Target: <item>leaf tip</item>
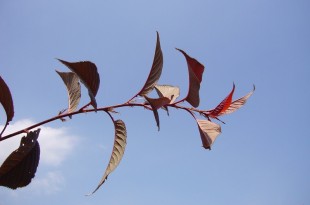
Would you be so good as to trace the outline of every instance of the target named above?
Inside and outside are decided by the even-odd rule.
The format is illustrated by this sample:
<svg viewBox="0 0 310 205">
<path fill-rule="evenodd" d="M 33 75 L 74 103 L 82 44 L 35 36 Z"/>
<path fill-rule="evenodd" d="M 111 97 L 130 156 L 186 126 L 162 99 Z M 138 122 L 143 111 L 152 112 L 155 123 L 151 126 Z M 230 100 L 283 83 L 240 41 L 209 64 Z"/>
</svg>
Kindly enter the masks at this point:
<svg viewBox="0 0 310 205">
<path fill-rule="evenodd" d="M 159 32 L 157 31 L 156 30 L 157 38 L 159 38 Z"/>
<path fill-rule="evenodd" d="M 13 99 L 11 93 L 11 92 L 8 86 L 2 77 L 0 75 L 0 105 L 1 103 L 6 113 L 7 121 L 6 120 L 6 125 L 13 119 L 14 115 L 14 108 Z M 4 130 L 3 130 L 0 135 L 1 135 Z"/>
<path fill-rule="evenodd" d="M 184 54 L 185 53 L 182 49 L 176 48 L 175 49 Z"/>
</svg>

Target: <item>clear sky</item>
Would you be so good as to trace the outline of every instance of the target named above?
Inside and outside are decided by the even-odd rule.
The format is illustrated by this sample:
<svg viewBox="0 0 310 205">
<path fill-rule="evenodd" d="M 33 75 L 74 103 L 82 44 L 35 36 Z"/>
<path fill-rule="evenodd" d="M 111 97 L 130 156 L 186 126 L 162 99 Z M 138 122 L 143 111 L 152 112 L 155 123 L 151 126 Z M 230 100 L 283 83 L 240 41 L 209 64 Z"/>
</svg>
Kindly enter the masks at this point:
<svg viewBox="0 0 310 205">
<path fill-rule="evenodd" d="M 183 56 L 175 48 L 182 49 L 206 66 L 201 87 L 201 109 L 212 109 L 231 91 L 233 81 L 236 85 L 235 98 L 243 96 L 256 85 L 256 91 L 244 107 L 235 113 L 221 118 L 227 124 L 221 124 L 222 130 L 211 151 L 203 149 L 196 123 L 189 114 L 181 110 L 170 109 L 170 116 L 160 109 L 161 129 L 158 133 L 152 112 L 138 108 L 121 108 L 115 118 L 123 120 L 127 124 L 128 142 L 124 157 L 120 165 L 98 192 L 89 197 L 84 196 L 96 187 L 108 163 L 113 143 L 114 133 L 113 126 L 107 115 L 100 113 L 74 116 L 73 120 L 63 123 L 59 121 L 43 126 L 39 141 L 41 145 L 41 159 L 35 179 L 28 187 L 13 191 L 0 186 L 0 205 L 13 205 L 21 202 L 25 205 L 42 204 L 46 205 L 65 204 L 88 205 L 104 204 L 115 205 L 172 205 L 204 204 L 221 205 L 233 204 L 240 205 L 303 205 L 310 204 L 310 154 L 309 117 L 310 41 L 310 2 L 305 0 L 190 0 L 125 1 L 97 0 L 88 1 L 58 0 L 51 1 L 43 0 L 0 0 L 0 74 L 11 89 L 15 107 L 15 116 L 7 133 L 53 116 L 67 106 L 67 96 L 65 87 L 55 70 L 68 71 L 56 58 L 71 61 L 90 60 L 97 65 L 101 78 L 101 83 L 97 98 L 98 106 L 106 106 L 125 102 L 140 90 L 147 77 L 152 63 L 156 40 L 156 31 L 159 31 L 164 58 L 164 69 L 159 83 L 176 85 L 181 88 L 181 96 L 186 95 L 188 86 L 187 66 Z M 0 164 L 10 152 L 18 147 L 19 137 L 0 143 Z M 87 91 L 83 89 L 82 105 L 88 101 Z M 1 108 L 0 114 L 3 125 L 5 115 Z"/>
</svg>

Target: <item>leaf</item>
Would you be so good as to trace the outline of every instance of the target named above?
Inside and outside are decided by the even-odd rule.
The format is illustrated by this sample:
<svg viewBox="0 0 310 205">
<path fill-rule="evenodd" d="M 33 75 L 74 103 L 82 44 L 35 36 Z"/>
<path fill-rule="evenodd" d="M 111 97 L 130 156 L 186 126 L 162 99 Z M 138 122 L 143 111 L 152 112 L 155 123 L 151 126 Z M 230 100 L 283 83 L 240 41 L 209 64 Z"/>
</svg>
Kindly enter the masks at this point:
<svg viewBox="0 0 310 205">
<path fill-rule="evenodd" d="M 71 72 L 60 72 L 56 70 L 56 71 L 62 79 L 66 86 L 68 93 L 69 100 L 69 104 L 68 113 L 74 112 L 77 108 L 81 97 L 81 89 L 78 76 L 75 73 Z"/>
<path fill-rule="evenodd" d="M 150 71 L 149 75 L 145 83 L 145 84 L 141 90 L 138 95 L 142 96 L 146 95 L 151 91 L 152 91 L 154 87 L 159 79 L 161 75 L 163 66 L 163 56 L 160 44 L 159 34 L 157 31 L 157 41 L 156 46 L 155 53 L 151 70 Z"/>
<path fill-rule="evenodd" d="M 157 110 L 162 107 L 170 103 L 171 100 L 169 98 L 165 97 L 155 98 L 157 99 L 153 98 L 150 98 L 146 96 L 144 96 L 145 98 L 151 106 L 152 108 L 158 129 L 159 132 L 160 128 L 160 125 L 158 112 Z"/>
<path fill-rule="evenodd" d="M 115 133 L 115 137 L 114 144 L 111 156 L 109 163 L 101 180 L 98 186 L 97 187 L 90 195 L 96 192 L 106 180 L 107 179 L 109 174 L 114 171 L 119 164 L 122 158 L 126 147 L 127 133 L 125 123 L 121 120 L 116 120 L 115 122 L 114 120 Z"/>
<path fill-rule="evenodd" d="M 210 149 L 211 151 L 211 146 L 214 142 L 219 134 L 221 133 L 221 129 L 220 125 L 217 124 L 207 120 L 201 120 L 197 119 L 197 122 L 201 138 L 203 146 L 206 149 Z"/>
<path fill-rule="evenodd" d="M 253 94 L 255 90 L 255 86 L 253 86 L 253 90 L 246 95 L 232 102 L 228 108 L 227 107 L 226 111 L 221 113 L 220 115 L 229 114 L 237 110 L 245 104 L 249 97 Z"/>
<path fill-rule="evenodd" d="M 233 88 L 231 92 L 229 94 L 217 107 L 210 111 L 209 115 L 211 116 L 209 117 L 215 117 L 213 118 L 217 117 L 223 113 L 230 107 L 232 100 L 233 95 L 235 88 L 235 84 L 233 84 Z"/>
<path fill-rule="evenodd" d="M 35 130 L 37 131 L 29 132 L 26 136 L 22 137 L 19 148 L 11 153 L 6 160 L 5 160 L 0 168 L 0 185 L 13 189 L 23 187 L 28 185 L 34 177 L 36 172 L 39 161 L 40 155 L 40 148 L 39 144 L 37 140 L 39 135 L 40 129 Z"/>
<path fill-rule="evenodd" d="M 202 76 L 204 71 L 204 66 L 199 62 L 195 59 L 187 55 L 183 50 L 179 49 L 176 50 L 180 51 L 185 57 L 187 62 L 189 74 L 189 88 L 188 93 L 185 99 L 188 103 L 189 103 L 194 107 L 198 107 L 200 102 L 199 93 L 200 88 L 200 84 L 202 80 Z"/>
<path fill-rule="evenodd" d="M 5 82 L 0 75 L 0 102 L 2 105 L 6 113 L 7 118 L 6 120 L 6 124 L 12 120 L 14 116 L 14 109 L 12 97 L 9 88 Z"/>
<path fill-rule="evenodd" d="M 179 87 L 175 86 L 167 85 L 156 85 L 155 88 L 156 91 L 160 98 L 161 97 L 166 97 L 170 99 L 170 100 L 169 104 L 173 103 L 178 98 L 180 94 L 180 90 Z"/>
<path fill-rule="evenodd" d="M 95 64 L 89 61 L 76 62 L 72 62 L 74 63 L 63 61 L 65 60 L 58 59 L 59 61 L 65 65 L 80 78 L 80 80 L 85 86 L 88 90 L 88 93 L 90 97 L 91 101 L 91 105 L 96 109 L 97 105 L 95 97 L 97 94 L 99 88 L 100 82 L 100 78 Z"/>
</svg>

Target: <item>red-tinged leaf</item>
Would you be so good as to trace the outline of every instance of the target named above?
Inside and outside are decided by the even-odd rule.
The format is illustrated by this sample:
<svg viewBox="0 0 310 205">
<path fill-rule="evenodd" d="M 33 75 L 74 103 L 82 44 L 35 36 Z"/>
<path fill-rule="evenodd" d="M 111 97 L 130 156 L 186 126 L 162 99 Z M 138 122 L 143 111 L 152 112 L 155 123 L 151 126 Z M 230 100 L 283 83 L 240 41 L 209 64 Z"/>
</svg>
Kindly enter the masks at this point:
<svg viewBox="0 0 310 205">
<path fill-rule="evenodd" d="M 9 88 L 5 82 L 0 75 L 0 102 L 2 105 L 6 113 L 7 118 L 6 120 L 6 124 L 12 120 L 14 116 L 14 109 L 12 97 Z"/>
<path fill-rule="evenodd" d="M 237 110 L 245 104 L 248 99 L 249 98 L 250 98 L 252 94 L 253 94 L 255 90 L 255 86 L 253 86 L 253 90 L 246 95 L 232 102 L 228 108 L 227 107 L 226 111 L 221 113 L 220 115 L 229 114 Z"/>
<path fill-rule="evenodd" d="M 180 51 L 185 57 L 187 62 L 189 74 L 189 88 L 188 93 L 185 99 L 189 103 L 194 107 L 198 107 L 200 102 L 199 92 L 200 88 L 200 84 L 202 80 L 202 76 L 204 71 L 204 66 L 199 62 L 195 59 L 187 55 L 183 50 L 179 49 L 176 50 Z"/>
<path fill-rule="evenodd" d="M 211 151 L 211 147 L 214 142 L 219 134 L 221 133 L 221 129 L 220 125 L 217 124 L 207 120 L 199 120 L 198 118 L 197 122 L 201 138 L 203 146 L 206 149 L 210 149 Z"/>
<path fill-rule="evenodd" d="M 169 104 L 173 103 L 178 98 L 180 94 L 180 90 L 179 87 L 175 86 L 167 85 L 157 85 L 156 84 L 155 89 L 159 97 L 166 97 L 170 99 L 170 100 Z"/>
<path fill-rule="evenodd" d="M 98 186 L 97 187 L 90 195 L 96 192 L 107 179 L 109 174 L 113 172 L 119 164 L 124 154 L 127 142 L 127 133 L 125 123 L 121 120 L 116 120 L 115 122 L 114 120 L 115 133 L 115 137 L 114 144 L 111 156 L 109 163 L 101 180 Z"/>
<path fill-rule="evenodd" d="M 29 132 L 26 136 L 22 137 L 19 148 L 11 153 L 6 160 L 5 160 L 0 168 L 0 185 L 13 189 L 23 187 L 28 185 L 34 177 L 36 172 L 39 161 L 40 155 L 40 147 L 37 139 L 39 135 L 40 129 Z"/>
<path fill-rule="evenodd" d="M 60 72 L 56 70 L 56 71 L 62 79 L 67 89 L 69 101 L 69 104 L 68 113 L 74 112 L 77 108 L 81 97 L 81 89 L 79 81 L 79 77 L 75 73 L 71 72 Z"/>
<path fill-rule="evenodd" d="M 214 109 L 210 111 L 209 116 L 215 118 L 217 117 L 223 113 L 230 107 L 232 100 L 233 95 L 235 88 L 235 84 L 233 84 L 233 88 L 227 97 Z"/>
<path fill-rule="evenodd" d="M 97 105 L 95 97 L 97 94 L 99 87 L 100 83 L 100 79 L 99 74 L 97 70 L 97 68 L 95 64 L 89 61 L 76 62 L 70 63 L 72 62 L 67 62 L 63 60 L 58 59 L 60 62 L 67 66 L 70 70 L 76 74 L 77 74 L 80 79 L 80 80 L 85 86 L 88 90 L 88 93 L 90 97 L 91 101 L 91 105 L 96 109 Z"/>
<path fill-rule="evenodd" d="M 149 75 L 145 83 L 145 84 L 141 90 L 138 95 L 143 96 L 147 95 L 150 92 L 154 89 L 154 87 L 159 79 L 161 75 L 163 66 L 163 56 L 160 44 L 160 41 L 158 31 L 157 34 L 157 40 L 154 58 L 153 61 L 152 67 L 150 71 Z"/>
<path fill-rule="evenodd" d="M 146 96 L 144 96 L 148 103 L 151 105 L 153 113 L 154 113 L 154 115 L 158 129 L 159 132 L 160 128 L 160 125 L 158 112 L 157 110 L 162 107 L 170 103 L 170 99 L 166 97 L 162 97 L 154 99 L 155 98 L 150 98 Z"/>
</svg>

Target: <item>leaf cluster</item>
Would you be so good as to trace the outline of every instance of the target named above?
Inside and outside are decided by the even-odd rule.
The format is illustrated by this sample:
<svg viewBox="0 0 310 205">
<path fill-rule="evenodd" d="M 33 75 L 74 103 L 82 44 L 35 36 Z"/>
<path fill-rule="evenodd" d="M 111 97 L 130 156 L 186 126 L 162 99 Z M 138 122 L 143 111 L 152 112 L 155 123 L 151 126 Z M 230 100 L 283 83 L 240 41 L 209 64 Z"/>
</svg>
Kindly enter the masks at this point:
<svg viewBox="0 0 310 205">
<path fill-rule="evenodd" d="M 69 62 L 59 59 L 57 59 L 71 71 L 68 72 L 56 71 L 63 81 L 66 87 L 68 95 L 68 108 L 61 110 L 57 115 L 53 117 L 19 131 L 3 136 L 2 135 L 7 126 L 14 116 L 14 107 L 10 89 L 0 75 L 0 102 L 4 109 L 7 117 L 5 125 L 0 135 L 0 141 L 2 141 L 22 133 L 27 133 L 21 140 L 20 147 L 9 155 L 0 168 L 0 185 L 13 189 L 26 186 L 29 184 L 34 176 L 38 166 L 40 157 L 40 148 L 38 140 L 40 129 L 32 130 L 44 124 L 57 120 L 65 121 L 75 115 L 87 112 L 102 112 L 108 114 L 114 126 L 115 131 L 114 142 L 110 160 L 99 184 L 91 194 L 97 191 L 107 179 L 109 175 L 115 170 L 121 161 L 126 148 L 127 134 L 125 122 L 120 119 L 114 119 L 114 114 L 119 112 L 115 110 L 122 107 L 143 107 L 153 112 L 158 131 L 160 128 L 160 121 L 158 110 L 163 108 L 169 116 L 169 108 L 184 110 L 192 116 L 197 124 L 202 144 L 205 149 L 210 149 L 217 137 L 221 132 L 221 126 L 211 120 L 216 120 L 222 122 L 219 117 L 223 115 L 232 113 L 242 107 L 253 93 L 255 89 L 239 99 L 233 101 L 233 96 L 235 89 L 235 83 L 230 93 L 214 108 L 209 110 L 202 109 L 198 109 L 200 102 L 199 92 L 204 72 L 204 65 L 181 49 L 177 49 L 184 57 L 187 63 L 188 71 L 188 90 L 186 95 L 179 100 L 180 95 L 180 91 L 179 87 L 172 85 L 162 85 L 158 84 L 163 68 L 163 54 L 160 41 L 158 32 L 153 62 L 148 76 L 140 91 L 127 101 L 123 103 L 111 106 L 98 106 L 96 98 L 100 84 L 100 77 L 96 65 L 90 61 L 74 62 Z M 81 83 L 85 86 L 88 91 L 90 102 L 78 108 L 81 97 Z M 148 96 L 154 89 L 159 97 L 155 98 Z M 183 102 L 187 102 L 190 106 L 184 106 Z M 141 97 L 145 100 L 138 102 Z"/>
</svg>

